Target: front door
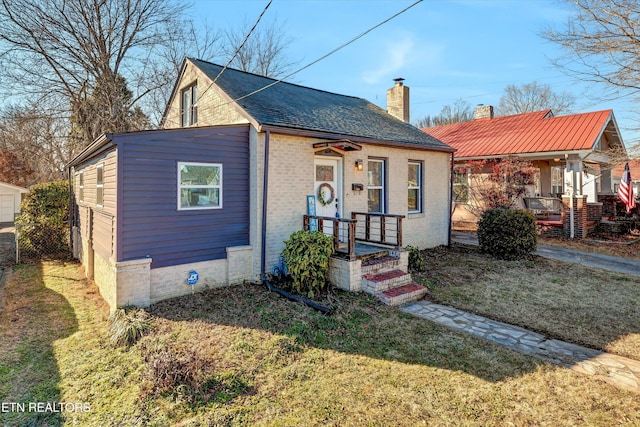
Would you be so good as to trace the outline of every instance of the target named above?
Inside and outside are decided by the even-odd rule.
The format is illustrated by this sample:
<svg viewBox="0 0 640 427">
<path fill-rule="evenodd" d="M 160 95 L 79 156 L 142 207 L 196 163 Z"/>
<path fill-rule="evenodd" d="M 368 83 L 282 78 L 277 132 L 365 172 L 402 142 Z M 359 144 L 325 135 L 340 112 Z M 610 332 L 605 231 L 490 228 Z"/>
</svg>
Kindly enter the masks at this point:
<svg viewBox="0 0 640 427">
<path fill-rule="evenodd" d="M 341 203 L 340 196 L 340 187 L 341 183 L 340 170 L 340 159 L 315 157 L 314 173 L 315 175 L 314 192 L 316 199 L 316 215 L 335 218 L 339 216 Z"/>
</svg>

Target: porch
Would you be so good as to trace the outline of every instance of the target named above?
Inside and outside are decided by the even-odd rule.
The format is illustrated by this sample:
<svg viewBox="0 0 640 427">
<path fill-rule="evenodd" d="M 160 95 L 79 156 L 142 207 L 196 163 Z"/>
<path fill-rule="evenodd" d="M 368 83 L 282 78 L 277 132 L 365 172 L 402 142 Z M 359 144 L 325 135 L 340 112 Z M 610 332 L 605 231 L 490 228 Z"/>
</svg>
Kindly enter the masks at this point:
<svg viewBox="0 0 640 427">
<path fill-rule="evenodd" d="M 401 215 L 376 213 L 352 212 L 350 219 L 310 215 L 303 215 L 303 230 L 318 231 L 333 236 L 335 254 L 349 260 L 361 259 L 373 256 L 389 249 L 401 250 L 402 246 L 402 223 L 405 216 Z"/>
<path fill-rule="evenodd" d="M 562 199 L 554 197 L 525 197 L 523 200 L 526 209 L 533 213 L 536 218 L 536 225 L 538 230 L 538 234 L 555 237 L 578 238 L 586 238 L 589 232 L 596 228 L 601 222 L 603 218 L 603 203 L 587 203 L 587 196 L 579 195 L 581 196 L 574 196 L 572 201 L 570 196 L 562 196 Z"/>
<path fill-rule="evenodd" d="M 303 226 L 305 230 L 319 231 L 332 236 L 334 241 L 334 255 L 330 258 L 329 269 L 329 279 L 331 283 L 342 289 L 353 292 L 363 291 L 371 294 L 386 304 L 396 306 L 421 299 L 427 293 L 427 288 L 414 282 L 408 270 L 408 252 L 402 249 L 402 225 L 403 215 L 373 213 L 353 212 L 350 219 L 304 215 Z"/>
</svg>

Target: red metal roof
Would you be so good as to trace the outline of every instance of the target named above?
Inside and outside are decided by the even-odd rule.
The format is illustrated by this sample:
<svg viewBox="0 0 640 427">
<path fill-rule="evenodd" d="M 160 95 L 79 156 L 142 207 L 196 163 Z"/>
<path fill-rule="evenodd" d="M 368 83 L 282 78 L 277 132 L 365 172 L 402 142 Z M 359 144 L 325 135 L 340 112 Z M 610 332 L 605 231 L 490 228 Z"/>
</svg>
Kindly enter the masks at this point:
<svg viewBox="0 0 640 427">
<path fill-rule="evenodd" d="M 423 129 L 426 133 L 457 149 L 456 158 L 501 156 L 513 154 L 538 153 L 581 150 L 591 150 L 605 128 L 613 118 L 612 110 L 594 112 L 554 117 L 550 109 L 536 112 L 507 116 L 479 119 L 448 125 L 437 126 Z"/>
</svg>

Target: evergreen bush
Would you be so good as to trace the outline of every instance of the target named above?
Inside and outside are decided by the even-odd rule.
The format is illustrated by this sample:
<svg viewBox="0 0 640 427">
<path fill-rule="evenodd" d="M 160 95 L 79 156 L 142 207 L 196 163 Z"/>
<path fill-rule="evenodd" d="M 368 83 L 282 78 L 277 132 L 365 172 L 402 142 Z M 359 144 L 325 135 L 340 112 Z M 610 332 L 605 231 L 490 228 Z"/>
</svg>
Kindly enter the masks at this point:
<svg viewBox="0 0 640 427">
<path fill-rule="evenodd" d="M 19 231 L 18 240 L 21 252 L 30 255 L 55 255 L 69 252 L 69 195 L 68 182 L 61 180 L 52 182 L 36 185 L 32 187 L 20 206 L 21 212 L 15 219 L 16 226 Z"/>
<path fill-rule="evenodd" d="M 492 208 L 484 212 L 479 222 L 477 235 L 480 247 L 483 251 L 497 258 L 508 260 L 515 260 L 522 259 L 535 252 L 537 248 L 537 234 L 535 218 L 530 212 L 518 209 Z"/>
<path fill-rule="evenodd" d="M 300 293 L 306 294 L 311 298 L 320 291 L 326 287 L 329 267 L 329 259 L 334 250 L 333 241 L 333 237 L 329 236 L 317 231 L 301 231 L 294 232 L 285 243 L 285 248 L 282 254 L 286 262 L 287 271 L 291 276 L 295 290 Z"/>
</svg>

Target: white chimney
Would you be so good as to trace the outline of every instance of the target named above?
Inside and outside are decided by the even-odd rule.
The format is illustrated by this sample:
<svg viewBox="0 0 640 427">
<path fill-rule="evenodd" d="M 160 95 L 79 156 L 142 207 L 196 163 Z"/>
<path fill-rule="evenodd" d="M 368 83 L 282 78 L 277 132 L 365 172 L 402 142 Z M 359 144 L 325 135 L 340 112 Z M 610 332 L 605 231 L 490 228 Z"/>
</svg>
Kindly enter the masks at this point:
<svg viewBox="0 0 640 427">
<path fill-rule="evenodd" d="M 493 106 L 489 105 L 478 104 L 474 110 L 474 120 L 477 119 L 490 119 L 494 118 L 494 110 Z"/>
<path fill-rule="evenodd" d="M 405 122 L 409 123 L 410 119 L 409 108 L 409 88 L 403 84 L 404 78 L 396 78 L 394 87 L 387 90 L 387 112 L 391 115 Z"/>
</svg>

